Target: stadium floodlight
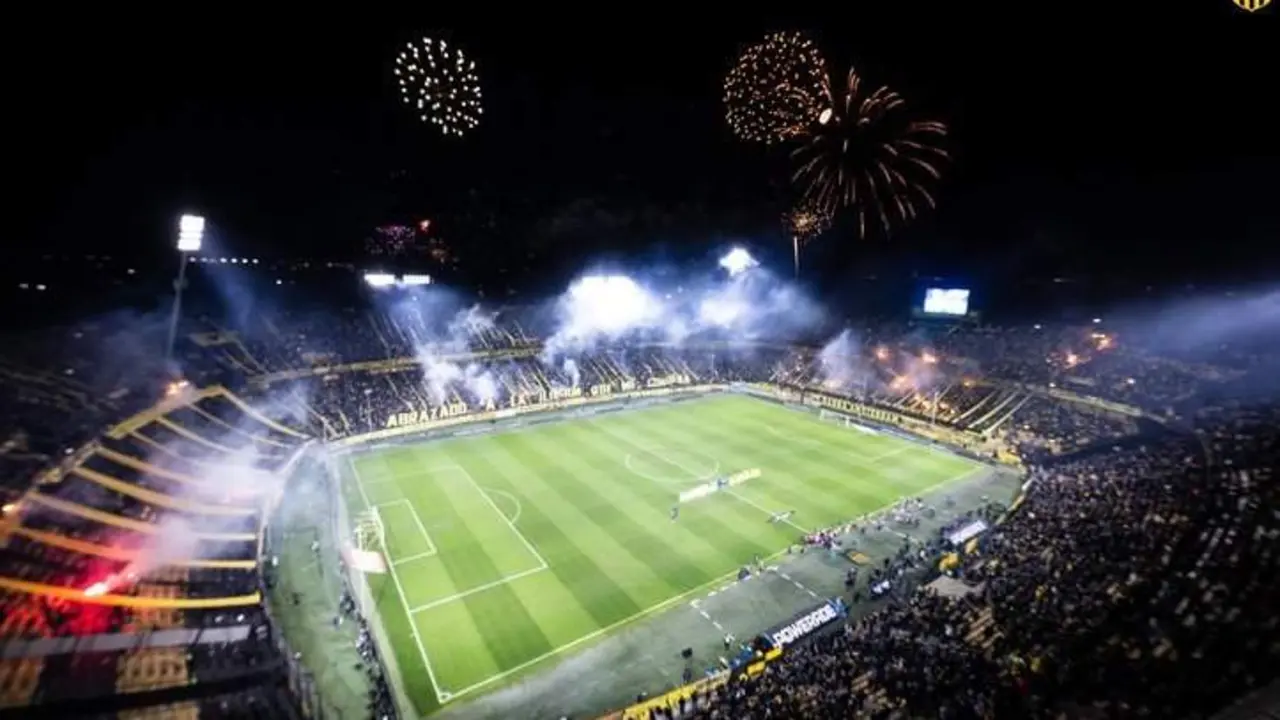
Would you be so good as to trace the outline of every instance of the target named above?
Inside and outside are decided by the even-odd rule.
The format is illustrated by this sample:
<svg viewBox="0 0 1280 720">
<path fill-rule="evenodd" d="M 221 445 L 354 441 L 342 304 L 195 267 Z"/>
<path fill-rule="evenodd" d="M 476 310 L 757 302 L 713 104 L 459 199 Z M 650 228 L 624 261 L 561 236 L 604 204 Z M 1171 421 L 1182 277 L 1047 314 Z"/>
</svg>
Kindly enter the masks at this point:
<svg viewBox="0 0 1280 720">
<path fill-rule="evenodd" d="M 374 288 L 382 288 L 391 287 L 396 284 L 396 277 L 388 273 L 381 273 L 372 272 L 363 274 L 363 279 L 365 283 Z"/>
<path fill-rule="evenodd" d="M 182 292 L 186 284 L 186 267 L 189 261 L 188 256 L 201 250 L 206 221 L 202 215 L 184 214 L 179 219 L 177 246 L 180 258 L 179 272 L 174 282 L 175 293 L 166 346 L 166 359 L 172 360 L 174 346 L 176 339 L 177 328 L 180 317 Z"/>
<path fill-rule="evenodd" d="M 433 280 L 428 274 L 406 274 L 398 276 L 392 273 L 380 272 L 367 272 L 362 275 L 363 281 L 372 288 L 379 290 L 390 288 L 400 288 L 419 287 L 432 284 Z"/>
<path fill-rule="evenodd" d="M 758 262 L 744 249 L 740 247 L 735 247 L 719 260 L 719 266 L 728 271 L 730 277 L 734 277 L 754 267 L 758 266 Z"/>
<path fill-rule="evenodd" d="M 200 252 L 205 225 L 205 217 L 185 214 L 180 217 L 177 249 L 181 252 Z"/>
</svg>

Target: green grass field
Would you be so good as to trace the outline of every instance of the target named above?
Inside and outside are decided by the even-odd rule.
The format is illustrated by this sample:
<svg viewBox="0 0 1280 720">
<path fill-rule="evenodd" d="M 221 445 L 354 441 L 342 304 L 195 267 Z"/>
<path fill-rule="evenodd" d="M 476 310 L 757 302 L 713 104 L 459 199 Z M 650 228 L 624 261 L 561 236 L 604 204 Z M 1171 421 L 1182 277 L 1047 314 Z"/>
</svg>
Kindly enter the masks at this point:
<svg viewBox="0 0 1280 720">
<path fill-rule="evenodd" d="M 767 402 L 739 396 L 715 397 L 528 427 L 509 432 L 430 442 L 356 455 L 349 465 L 354 510 L 373 505 L 382 521 L 390 575 L 370 576 L 371 588 L 408 695 L 421 715 L 509 683 L 520 675 L 545 666 L 632 621 L 662 622 L 651 617 L 701 588 L 720 581 L 754 559 L 777 555 L 805 531 L 845 522 L 979 471 L 976 463 L 884 435 L 860 432 Z M 679 518 L 669 517 L 680 491 L 751 467 L 761 469 L 761 477 L 680 505 Z M 787 522 L 769 522 L 772 512 L 795 511 Z"/>
</svg>

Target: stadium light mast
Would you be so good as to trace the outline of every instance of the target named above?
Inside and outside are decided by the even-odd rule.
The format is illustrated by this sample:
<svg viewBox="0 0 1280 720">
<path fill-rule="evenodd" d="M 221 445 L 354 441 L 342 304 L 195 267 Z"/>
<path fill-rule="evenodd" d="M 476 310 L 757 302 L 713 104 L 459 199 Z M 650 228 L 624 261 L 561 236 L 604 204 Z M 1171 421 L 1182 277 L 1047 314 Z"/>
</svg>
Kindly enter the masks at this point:
<svg viewBox="0 0 1280 720">
<path fill-rule="evenodd" d="M 177 247 L 180 258 L 180 267 L 174 283 L 174 299 L 168 331 L 165 360 L 172 360 L 181 308 L 182 293 L 186 285 L 186 269 L 190 255 L 197 253 L 201 250 L 206 218 L 197 215 L 185 214 L 180 217 Z"/>
</svg>

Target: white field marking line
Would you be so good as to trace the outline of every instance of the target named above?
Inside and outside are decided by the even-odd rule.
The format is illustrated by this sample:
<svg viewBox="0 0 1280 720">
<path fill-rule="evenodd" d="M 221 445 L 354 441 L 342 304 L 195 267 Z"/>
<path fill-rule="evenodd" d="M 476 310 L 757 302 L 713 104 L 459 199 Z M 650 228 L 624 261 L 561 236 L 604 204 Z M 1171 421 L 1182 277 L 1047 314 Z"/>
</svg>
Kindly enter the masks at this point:
<svg viewBox="0 0 1280 720">
<path fill-rule="evenodd" d="M 545 572 L 548 567 L 536 567 L 505 576 L 493 581 L 427 603 L 410 609 L 410 612 L 414 614 L 460 600 L 471 595 L 477 594 L 537 573 Z"/>
<path fill-rule="evenodd" d="M 808 445 L 812 447 L 820 447 L 843 454 L 852 460 L 856 464 L 875 470 L 881 477 L 891 484 L 900 485 L 902 481 L 882 473 L 883 468 L 876 465 L 877 462 L 900 454 L 912 449 L 926 450 L 953 459 L 965 459 L 921 443 L 914 443 L 903 440 L 897 440 L 901 445 L 892 450 L 873 456 L 868 456 L 857 453 L 842 447 L 837 444 L 825 443 L 819 440 L 787 434 L 770 425 L 765 425 L 766 430 L 783 441 Z"/>
<path fill-rule="evenodd" d="M 515 510 L 514 515 L 509 519 L 512 524 L 517 523 L 522 512 L 522 505 L 517 497 L 508 492 L 495 488 L 487 487 L 483 489 L 487 492 L 491 492 L 505 497 L 515 505 Z"/>
<path fill-rule="evenodd" d="M 443 704 L 448 702 L 454 696 L 450 693 L 442 690 L 437 681 L 425 647 L 407 602 L 403 586 L 398 576 L 394 562 L 387 567 L 397 591 L 397 596 L 406 615 L 410 622 L 412 636 L 417 646 L 433 690 L 439 703 Z M 358 489 L 366 505 L 376 513 L 376 506 L 371 504 L 362 483 L 360 474 L 353 459 L 348 455 L 348 462 Z"/>
<path fill-rule="evenodd" d="M 733 490 L 726 490 L 723 492 L 767 514 L 772 518 L 778 513 L 776 511 L 772 511 L 750 499 Z M 782 521 L 786 524 L 798 529 L 803 534 L 808 535 L 811 531 L 793 522 L 789 518 Z"/>
<path fill-rule="evenodd" d="M 539 570 L 546 570 L 550 566 L 545 559 L 523 533 L 515 526 L 514 522 L 503 513 L 493 500 L 475 480 L 466 468 L 460 465 L 447 466 L 454 472 L 462 475 L 477 491 L 494 511 L 508 526 L 530 552 L 539 562 Z"/>
<path fill-rule="evenodd" d="M 734 570 L 684 592 L 657 603 L 634 614 L 550 650 L 536 657 L 442 697 L 437 692 L 441 705 L 467 695 L 510 676 L 521 672 L 550 658 L 554 657 L 611 632 L 623 626 L 658 612 L 695 594 L 703 592 L 710 587 L 713 592 L 724 592 L 737 584 L 731 581 L 736 578 L 739 570 Z M 918 491 L 917 495 L 922 496 L 989 468 L 979 465 L 963 473 Z M 850 520 L 856 524 L 893 507 L 900 500 L 896 500 Z M 784 548 L 762 560 L 762 564 L 784 556 L 788 549 Z M 425 651 L 419 639 L 419 648 L 425 656 Z M 414 633 L 417 640 L 417 630 L 414 624 Z M 430 664 L 427 672 L 430 676 Z"/>
<path fill-rule="evenodd" d="M 636 453 L 625 453 L 623 466 L 633 474 L 658 484 L 670 486 L 687 487 L 688 483 L 684 480 L 658 477 L 635 467 Z M 720 464 L 717 459 L 712 475 L 694 478 L 695 481 L 702 482 L 718 474 L 721 468 Z M 662 458 L 656 458 L 661 462 L 674 467 L 679 467 Z M 679 468 L 681 474 L 689 472 L 683 468 Z M 646 452 L 650 451 L 638 448 Z"/>
<path fill-rule="evenodd" d="M 420 557 L 427 557 L 436 555 L 438 550 L 416 510 L 412 502 L 402 498 L 377 504 L 378 507 L 384 507 L 393 505 L 404 504 L 408 506 L 413 516 L 416 525 L 420 533 L 430 549 L 422 553 L 415 554 L 411 559 L 416 559 Z M 402 561 L 400 560 L 393 560 L 393 563 Z M 411 558 L 402 558 L 406 561 Z"/>
<path fill-rule="evenodd" d="M 714 465 L 711 471 L 704 474 L 691 469 L 686 465 L 669 458 L 646 443 L 638 442 L 629 435 L 623 435 L 614 430 L 608 428 L 595 420 L 591 420 L 590 423 L 602 432 L 611 436 L 624 443 L 642 451 L 673 467 L 679 468 L 684 472 L 690 474 L 695 480 L 702 481 L 708 480 L 714 477 L 719 473 L 721 465 L 719 459 L 707 456 L 714 461 Z"/>
<path fill-rule="evenodd" d="M 902 453 L 911 448 L 909 445 L 904 445 L 895 449 L 867 458 L 868 461 L 873 462 L 882 460 Z"/>
<path fill-rule="evenodd" d="M 776 437 L 786 442 L 821 448 L 827 450 L 834 450 L 859 462 L 864 463 L 875 461 L 880 456 L 867 456 L 844 447 L 837 443 L 818 440 L 784 432 L 771 425 L 765 424 L 764 428 Z"/>
<path fill-rule="evenodd" d="M 893 438 L 900 442 L 906 443 L 906 447 L 916 447 L 941 456 L 954 459 L 967 459 L 943 447 L 939 447 L 934 444 L 924 440 L 914 441 L 907 441 L 897 437 Z M 794 413 L 813 420 L 813 415 L 805 409 L 788 405 L 781 406 Z M 786 437 L 771 426 L 766 425 L 774 434 L 784 438 Z M 851 422 L 858 422 L 856 418 L 849 416 Z M 818 421 L 818 424 L 826 426 L 829 424 Z M 841 413 L 832 413 L 838 415 Z"/>
<path fill-rule="evenodd" d="M 439 474 L 451 472 L 465 476 L 494 510 L 524 543 L 526 547 L 538 561 L 538 566 L 514 573 L 483 584 L 409 609 L 412 614 L 438 607 L 519 579 L 530 575 L 548 570 L 549 565 L 528 540 L 514 525 L 514 519 L 510 519 L 497 506 L 482 487 L 477 484 L 466 469 L 460 465 L 443 465 L 419 472 L 422 474 Z M 511 498 L 517 505 L 517 518 L 522 508 L 517 499 L 504 491 L 496 491 Z"/>
<path fill-rule="evenodd" d="M 674 482 L 668 479 L 657 477 L 646 472 L 643 472 L 635 467 L 633 461 L 635 457 L 633 453 L 626 453 L 624 457 L 624 467 L 633 474 L 653 482 L 665 485 L 684 484 L 680 482 Z"/>
<path fill-rule="evenodd" d="M 598 629 L 513 667 L 452 693 L 449 698 L 456 699 L 510 676 L 608 633 L 618 628 L 664 609 L 712 586 L 722 583 L 727 579 L 736 577 L 738 571 L 734 570 L 710 581 L 641 610 L 630 616 Z M 763 560 L 772 560 L 785 554 L 786 548 Z"/>
<path fill-rule="evenodd" d="M 393 560 L 391 564 L 396 565 L 406 564 L 413 561 L 434 557 L 436 556 L 436 552 L 421 552 L 423 553 L 418 553 L 405 557 Z"/>
</svg>

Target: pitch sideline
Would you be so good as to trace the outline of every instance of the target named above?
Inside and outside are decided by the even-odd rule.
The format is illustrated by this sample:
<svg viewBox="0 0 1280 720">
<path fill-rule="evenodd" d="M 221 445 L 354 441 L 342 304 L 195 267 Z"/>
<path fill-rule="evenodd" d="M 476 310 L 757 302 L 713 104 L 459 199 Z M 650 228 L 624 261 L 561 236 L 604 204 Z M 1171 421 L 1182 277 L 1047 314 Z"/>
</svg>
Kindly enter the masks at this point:
<svg viewBox="0 0 1280 720">
<path fill-rule="evenodd" d="M 736 577 L 738 570 L 732 571 L 643 609 L 632 615 L 579 637 L 531 659 L 452 692 L 441 689 L 435 677 L 428 653 L 423 642 L 395 570 L 391 567 L 390 572 L 397 589 L 397 594 L 409 622 L 414 640 L 417 645 L 434 692 L 440 705 L 445 705 L 575 648 L 685 600 L 691 596 Z M 465 468 L 454 464 L 425 469 L 414 475 L 453 471 L 461 471 L 520 537 L 527 543 L 527 539 L 501 511 Z M 975 467 L 920 490 L 916 494 L 923 496 L 988 469 L 985 465 L 975 463 Z M 853 520 L 860 521 L 893 507 L 902 499 L 898 498 Z M 360 492 L 368 505 L 368 498 L 361 483 L 361 477 L 353 462 L 349 459 Z M 785 548 L 761 560 L 767 562 L 786 554 Z M 547 569 L 542 568 L 515 574 L 522 577 Z M 520 578 L 511 576 L 496 583 L 501 584 Z M 768 426 L 777 436 L 782 434 Z"/>
<path fill-rule="evenodd" d="M 717 587 L 725 581 L 735 579 L 739 571 L 735 570 L 708 581 L 677 595 L 659 602 L 632 615 L 548 651 L 536 657 L 451 693 L 451 700 L 440 700 L 443 704 L 472 693 L 500 680 L 509 677 L 574 648 L 669 607 L 711 587 Z M 920 496 L 933 492 L 945 486 L 959 482 L 981 471 L 990 469 L 983 465 L 979 465 L 964 472 L 918 491 Z M 902 498 L 898 499 L 853 519 L 852 522 L 860 522 L 895 506 Z M 763 564 L 786 554 L 788 549 L 784 548 L 762 559 Z"/>
<path fill-rule="evenodd" d="M 438 549 L 417 512 L 412 502 L 404 498 L 380 503 L 373 507 L 373 511 L 379 516 L 379 522 L 383 522 L 385 527 L 385 522 L 377 508 L 403 504 L 408 506 L 413 516 L 415 524 L 426 542 L 429 549 L 423 552 L 413 554 L 405 557 L 392 559 L 391 563 L 396 565 L 405 563 L 415 560 L 433 557 L 438 554 Z M 390 555 L 389 549 L 385 554 Z"/>
<path fill-rule="evenodd" d="M 412 636 L 417 646 L 433 690 L 439 703 L 443 705 L 451 700 L 453 695 L 441 689 L 437 680 L 427 652 L 418 629 L 408 606 L 402 584 L 397 573 L 393 562 L 387 566 L 397 591 L 397 597 L 400 602 L 410 626 Z M 376 506 L 372 505 L 364 488 L 360 473 L 352 457 L 348 456 L 348 464 L 351 470 L 358 490 L 367 507 L 374 511 Z"/>
</svg>

